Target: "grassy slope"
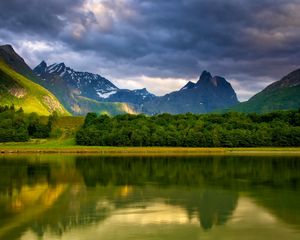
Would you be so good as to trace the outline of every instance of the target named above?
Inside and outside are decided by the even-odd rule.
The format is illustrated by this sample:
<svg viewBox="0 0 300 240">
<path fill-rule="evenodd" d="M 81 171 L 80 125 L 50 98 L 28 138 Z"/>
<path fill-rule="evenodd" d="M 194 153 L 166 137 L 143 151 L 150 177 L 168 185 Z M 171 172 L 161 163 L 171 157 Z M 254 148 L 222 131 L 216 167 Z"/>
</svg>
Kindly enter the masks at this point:
<svg viewBox="0 0 300 240">
<path fill-rule="evenodd" d="M 3 61 L 0 61 L 0 105 L 9 105 L 13 104 L 17 107 L 22 107 L 24 111 L 28 113 L 32 112 L 36 112 L 41 115 L 48 115 L 52 112 L 51 108 L 45 100 L 45 96 L 46 97 L 50 98 L 54 105 L 52 107 L 57 106 L 56 110 L 59 114 L 64 115 L 70 115 L 65 109 L 59 102 L 54 95 L 47 90 L 41 86 L 31 81 L 25 77 L 19 74 L 6 65 Z M 13 88 L 18 89 L 24 89 L 27 94 L 23 97 L 17 98 L 8 91 Z"/>
<path fill-rule="evenodd" d="M 273 91 L 264 91 L 259 93 L 252 98 L 248 101 L 237 105 L 229 109 L 232 111 L 247 112 L 253 112 L 262 113 L 271 112 L 277 110 L 281 110 L 296 109 L 300 108 L 300 85 L 295 87 L 291 87 L 283 88 Z"/>
<path fill-rule="evenodd" d="M 78 96 L 77 99 L 81 106 L 83 112 L 95 112 L 99 114 L 102 114 L 115 115 L 128 113 L 133 114 L 137 113 L 126 103 L 113 102 L 101 102 L 88 98 L 80 96 Z"/>
</svg>

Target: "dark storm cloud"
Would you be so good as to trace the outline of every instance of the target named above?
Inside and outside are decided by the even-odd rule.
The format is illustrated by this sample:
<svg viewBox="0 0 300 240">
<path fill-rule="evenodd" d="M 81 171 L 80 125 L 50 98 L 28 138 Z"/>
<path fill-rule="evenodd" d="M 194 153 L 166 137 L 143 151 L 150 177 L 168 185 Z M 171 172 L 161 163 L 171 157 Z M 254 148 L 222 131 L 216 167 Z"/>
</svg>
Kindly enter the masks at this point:
<svg viewBox="0 0 300 240">
<path fill-rule="evenodd" d="M 54 38 L 62 29 L 67 22 L 70 16 L 70 12 L 73 8 L 82 4 L 83 0 L 16 0 L 4 0 L 0 2 L 0 15 L 1 27 L 12 31 L 16 33 L 37 34 L 45 34 L 43 33 L 52 34 Z"/>
<path fill-rule="evenodd" d="M 99 57 L 99 64 L 108 71 L 111 67 L 112 75 L 116 78 L 145 75 L 150 77 L 171 78 L 196 78 L 204 68 L 216 74 L 223 75 L 228 78 L 247 82 L 247 91 L 256 91 L 263 78 L 277 80 L 284 74 L 299 67 L 300 51 L 300 2 L 296 0 L 164 0 L 69 0 L 65 1 L 55 0 L 42 1 L 38 0 L 31 0 L 23 1 L 12 0 L 0 2 L 0 12 L 1 30 L 8 32 L 17 38 L 29 40 L 30 33 L 36 36 L 35 41 L 53 41 L 62 43 L 73 52 L 82 53 L 88 52 L 92 57 L 84 61 L 90 66 Z M 118 68 L 118 72 L 113 71 Z"/>
</svg>

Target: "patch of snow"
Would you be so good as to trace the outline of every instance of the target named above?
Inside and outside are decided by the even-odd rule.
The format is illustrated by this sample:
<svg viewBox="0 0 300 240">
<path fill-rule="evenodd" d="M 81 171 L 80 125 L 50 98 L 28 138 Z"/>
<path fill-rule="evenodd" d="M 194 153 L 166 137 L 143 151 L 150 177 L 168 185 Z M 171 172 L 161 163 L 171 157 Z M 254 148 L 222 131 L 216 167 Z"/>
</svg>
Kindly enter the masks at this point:
<svg viewBox="0 0 300 240">
<path fill-rule="evenodd" d="M 65 68 L 64 71 L 60 73 L 61 78 L 66 72 Z"/>
<path fill-rule="evenodd" d="M 57 65 L 56 63 L 53 64 L 47 67 L 47 72 L 49 73 L 53 73 L 54 72 Z"/>
<path fill-rule="evenodd" d="M 106 93 L 97 92 L 97 95 L 101 98 L 107 98 L 116 93 L 118 91 L 112 91 L 110 92 L 104 92 Z"/>
</svg>

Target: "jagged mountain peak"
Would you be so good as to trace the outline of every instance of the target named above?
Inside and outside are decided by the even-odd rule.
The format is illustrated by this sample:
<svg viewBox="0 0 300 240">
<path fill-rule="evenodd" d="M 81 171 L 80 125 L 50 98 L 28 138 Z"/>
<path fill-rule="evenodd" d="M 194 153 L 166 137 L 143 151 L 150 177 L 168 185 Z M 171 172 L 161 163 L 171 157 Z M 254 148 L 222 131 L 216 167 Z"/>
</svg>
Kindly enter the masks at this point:
<svg viewBox="0 0 300 240">
<path fill-rule="evenodd" d="M 41 72 L 45 72 L 47 68 L 47 63 L 43 60 L 40 64 L 35 67 L 33 71 L 37 73 L 37 72 L 40 73 L 36 75 L 40 75 Z"/>
<path fill-rule="evenodd" d="M 229 82 L 223 77 L 219 76 L 215 76 L 213 77 L 210 72 L 206 71 L 203 71 L 198 81 L 195 85 L 194 87 L 198 88 L 199 87 L 225 87 L 229 85 L 231 86 Z M 192 85 L 189 86 L 192 87 Z"/>
<path fill-rule="evenodd" d="M 212 78 L 212 77 L 211 73 L 205 70 L 204 70 L 201 75 L 197 83 L 198 83 L 211 80 Z"/>
<path fill-rule="evenodd" d="M 188 89 L 190 89 L 194 88 L 196 84 L 190 81 L 185 85 L 185 86 L 180 89 L 180 91 Z"/>
</svg>

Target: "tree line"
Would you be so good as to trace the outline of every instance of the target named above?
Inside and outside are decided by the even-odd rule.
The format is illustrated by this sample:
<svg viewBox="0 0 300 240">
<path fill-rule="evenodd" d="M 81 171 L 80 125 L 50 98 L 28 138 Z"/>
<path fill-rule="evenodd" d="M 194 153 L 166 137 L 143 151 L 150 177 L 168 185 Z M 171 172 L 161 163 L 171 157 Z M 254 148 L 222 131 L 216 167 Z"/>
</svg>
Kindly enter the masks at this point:
<svg viewBox="0 0 300 240">
<path fill-rule="evenodd" d="M 45 123 L 43 122 L 41 117 L 36 113 L 25 114 L 22 108 L 16 109 L 13 104 L 10 106 L 0 106 L 0 142 L 23 142 L 27 141 L 31 138 L 45 138 L 49 137 L 52 128 L 52 124 L 58 117 L 56 111 L 51 115 Z"/>
<path fill-rule="evenodd" d="M 297 111 L 291 110 L 289 111 L 280 111 L 264 114 L 246 114 L 233 112 L 221 114 L 205 114 L 201 115 L 188 113 L 179 115 L 163 114 L 153 116 L 137 115 L 120 115 L 112 117 L 105 115 L 98 116 L 96 113 L 88 113 L 82 126 L 76 135 L 76 141 L 79 145 L 102 146 L 172 146 L 176 147 L 180 146 L 185 147 L 247 147 L 270 146 L 300 146 L 300 110 Z"/>
</svg>

